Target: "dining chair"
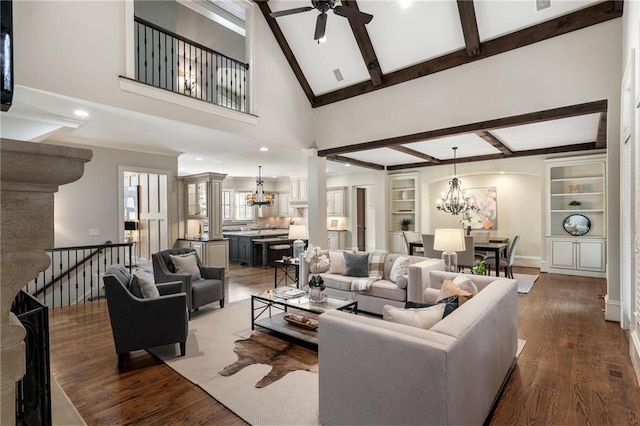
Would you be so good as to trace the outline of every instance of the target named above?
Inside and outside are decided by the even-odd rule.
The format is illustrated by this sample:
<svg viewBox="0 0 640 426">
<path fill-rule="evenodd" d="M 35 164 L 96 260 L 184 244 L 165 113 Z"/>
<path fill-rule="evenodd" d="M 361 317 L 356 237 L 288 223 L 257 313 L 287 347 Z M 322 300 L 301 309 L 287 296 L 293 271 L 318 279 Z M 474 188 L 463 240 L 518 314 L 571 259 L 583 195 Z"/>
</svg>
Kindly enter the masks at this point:
<svg viewBox="0 0 640 426">
<path fill-rule="evenodd" d="M 513 240 L 508 250 L 508 253 L 506 257 L 500 257 L 497 262 L 493 255 L 488 256 L 485 262 L 492 263 L 494 267 L 499 268 L 503 268 L 505 273 L 505 277 L 509 278 L 513 278 L 513 273 L 512 268 L 515 257 L 516 249 L 521 235 L 516 235 Z"/>
<path fill-rule="evenodd" d="M 407 253 L 411 252 L 410 251 L 410 248 L 409 243 L 419 241 L 416 239 L 417 233 L 413 231 L 402 231 L 403 235 L 407 248 Z M 424 252 L 424 248 L 422 247 L 414 247 L 413 254 L 414 255 L 419 256 L 423 256 Z"/>
<path fill-rule="evenodd" d="M 470 270 L 475 264 L 477 260 L 474 248 L 474 238 L 476 238 L 473 235 L 469 236 L 465 236 L 465 250 L 461 252 L 457 252 L 458 271 L 461 272 L 466 268 Z"/>
<path fill-rule="evenodd" d="M 442 255 L 442 251 L 438 251 L 433 249 L 434 243 L 434 234 L 422 234 L 423 248 L 424 252 L 424 256 L 428 258 L 433 258 L 440 259 Z"/>
</svg>

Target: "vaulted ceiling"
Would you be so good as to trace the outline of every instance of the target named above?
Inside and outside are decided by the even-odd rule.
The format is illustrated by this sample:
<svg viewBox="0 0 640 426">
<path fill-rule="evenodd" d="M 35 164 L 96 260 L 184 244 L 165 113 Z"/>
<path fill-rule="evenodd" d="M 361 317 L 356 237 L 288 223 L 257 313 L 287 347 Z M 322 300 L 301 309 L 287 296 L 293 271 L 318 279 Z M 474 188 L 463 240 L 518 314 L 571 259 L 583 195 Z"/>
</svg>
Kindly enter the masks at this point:
<svg viewBox="0 0 640 426">
<path fill-rule="evenodd" d="M 623 12 L 623 1 L 534 1 L 453 0 L 449 1 L 342 0 L 334 5 L 356 9 L 375 16 L 368 25 L 329 12 L 327 17 L 326 40 L 323 44 L 313 39 L 318 11 L 314 10 L 273 18 L 271 12 L 312 6 L 309 0 L 255 0 L 312 107 L 320 107 L 456 67 L 620 17 Z M 595 100 L 586 104 L 562 106 L 556 109 L 500 118 L 480 123 L 468 123 L 452 128 L 438 129 L 318 151 L 320 155 L 332 160 L 374 169 L 396 170 L 444 164 L 451 161 L 453 155 L 452 146 L 460 147 L 457 159 L 461 162 L 606 148 L 607 100 Z"/>
</svg>

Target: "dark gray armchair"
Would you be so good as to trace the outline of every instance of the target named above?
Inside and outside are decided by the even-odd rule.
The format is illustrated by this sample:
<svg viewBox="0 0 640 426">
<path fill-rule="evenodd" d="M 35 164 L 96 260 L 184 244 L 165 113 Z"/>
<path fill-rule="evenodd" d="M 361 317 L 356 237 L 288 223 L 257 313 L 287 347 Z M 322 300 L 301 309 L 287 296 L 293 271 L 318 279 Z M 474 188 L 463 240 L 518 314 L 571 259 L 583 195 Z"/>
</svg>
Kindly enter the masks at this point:
<svg viewBox="0 0 640 426">
<path fill-rule="evenodd" d="M 122 368 L 126 354 L 131 351 L 172 344 L 179 343 L 181 356 L 185 355 L 188 325 L 187 296 L 182 290 L 182 282 L 167 283 L 157 286 L 160 297 L 144 299 L 136 297 L 130 291 L 132 277 L 127 268 L 120 265 L 112 265 L 107 269 L 103 279 L 116 352 L 118 356 L 118 369 Z"/>
<path fill-rule="evenodd" d="M 199 257 L 195 250 L 188 248 L 173 248 L 152 254 L 153 270 L 156 283 L 160 283 L 179 280 L 183 283 L 185 291 L 187 294 L 187 303 L 190 310 L 198 310 L 199 307 L 219 300 L 220 308 L 224 307 L 225 289 L 225 268 L 221 267 L 211 267 L 203 266 Z M 184 254 L 194 252 L 202 279 L 193 281 L 191 275 L 187 274 L 177 274 L 171 255 L 179 255 Z"/>
</svg>

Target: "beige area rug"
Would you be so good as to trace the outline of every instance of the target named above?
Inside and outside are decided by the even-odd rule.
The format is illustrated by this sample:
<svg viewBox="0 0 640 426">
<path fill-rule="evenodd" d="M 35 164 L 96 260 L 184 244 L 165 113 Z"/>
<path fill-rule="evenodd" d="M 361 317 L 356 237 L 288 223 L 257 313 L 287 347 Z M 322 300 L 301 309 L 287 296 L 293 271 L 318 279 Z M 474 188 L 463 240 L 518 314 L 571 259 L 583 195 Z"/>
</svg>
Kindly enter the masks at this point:
<svg viewBox="0 0 640 426">
<path fill-rule="evenodd" d="M 293 371 L 265 387 L 256 389 L 255 385 L 271 372 L 271 366 L 260 364 L 249 365 L 232 375 L 223 378 L 218 372 L 237 361 L 238 357 L 234 351 L 234 341 L 248 338 L 251 334 L 250 299 L 247 299 L 227 305 L 222 309 L 217 308 L 203 309 L 193 314 L 190 323 L 185 357 L 177 356 L 179 350 L 177 345 L 153 349 L 154 353 L 174 370 L 204 390 L 225 406 L 252 425 L 318 425 L 318 374 L 306 371 Z"/>
<path fill-rule="evenodd" d="M 260 364 L 248 365 L 228 377 L 224 377 L 218 373 L 238 360 L 234 347 L 236 340 L 247 339 L 251 335 L 250 324 L 250 299 L 228 304 L 224 309 L 217 308 L 203 309 L 193 314 L 189 326 L 189 333 L 185 357 L 178 357 L 178 345 L 157 348 L 152 351 L 169 366 L 184 377 L 200 387 L 225 406 L 252 425 L 318 425 L 318 374 L 306 371 L 292 371 L 265 387 L 256 389 L 255 385 L 271 372 L 271 366 Z M 525 344 L 525 340 L 519 340 L 517 355 L 521 353 Z"/>
<path fill-rule="evenodd" d="M 527 294 L 531 289 L 539 277 L 539 275 L 535 275 L 523 274 L 514 273 L 514 279 L 517 279 L 518 291 L 520 293 Z"/>
</svg>

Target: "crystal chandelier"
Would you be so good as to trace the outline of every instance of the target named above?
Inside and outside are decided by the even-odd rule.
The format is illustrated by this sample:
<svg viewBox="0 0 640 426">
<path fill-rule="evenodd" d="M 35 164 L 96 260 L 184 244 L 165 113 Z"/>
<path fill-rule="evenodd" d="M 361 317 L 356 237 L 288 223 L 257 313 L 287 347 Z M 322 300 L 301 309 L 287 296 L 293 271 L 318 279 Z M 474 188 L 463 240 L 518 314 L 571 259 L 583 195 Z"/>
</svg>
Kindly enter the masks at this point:
<svg viewBox="0 0 640 426">
<path fill-rule="evenodd" d="M 454 155 L 454 173 L 453 177 L 449 182 L 449 190 L 445 197 L 444 192 L 441 198 L 437 202 L 437 209 L 456 215 L 471 210 L 475 211 L 477 208 L 468 194 L 464 193 L 461 187 L 461 181 L 456 176 L 456 153 L 457 147 L 453 147 Z"/>
<path fill-rule="evenodd" d="M 259 176 L 257 180 L 257 187 L 255 193 L 250 193 L 246 195 L 246 202 L 247 206 L 256 206 L 260 207 L 264 205 L 268 205 L 270 206 L 274 204 L 274 200 L 275 198 L 274 194 L 265 193 L 263 187 L 264 182 L 261 177 L 261 166 L 259 166 Z"/>
</svg>

